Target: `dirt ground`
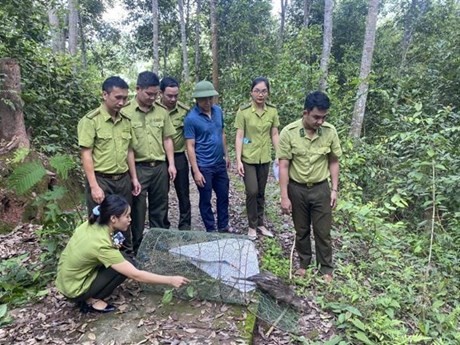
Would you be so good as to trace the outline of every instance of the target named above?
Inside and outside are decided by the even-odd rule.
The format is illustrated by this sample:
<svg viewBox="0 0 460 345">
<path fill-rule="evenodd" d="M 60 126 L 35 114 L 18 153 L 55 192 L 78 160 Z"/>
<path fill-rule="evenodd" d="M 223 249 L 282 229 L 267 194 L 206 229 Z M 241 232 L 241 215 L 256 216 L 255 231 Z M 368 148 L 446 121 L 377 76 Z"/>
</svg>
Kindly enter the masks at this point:
<svg viewBox="0 0 460 345">
<path fill-rule="evenodd" d="M 177 345 L 198 344 L 295 344 L 291 335 L 261 321 L 251 321 L 254 317 L 251 312 L 241 307 L 235 307 L 203 301 L 174 301 L 173 305 L 163 306 L 160 298 L 141 291 L 138 284 L 134 282 L 126 282 L 118 289 L 112 299 L 118 308 L 118 312 L 110 315 L 82 314 L 77 311 L 75 306 L 58 293 L 51 283 L 48 287 L 48 293 L 39 300 L 8 311 L 14 322 L 0 328 L 0 344 L 173 344 Z M 35 233 L 37 226 L 27 224 L 19 225 L 12 233 L 0 236 L 0 260 L 16 257 L 24 253 L 30 253 L 28 260 L 39 261 L 40 247 Z M 305 334 L 310 334 L 311 338 L 326 340 L 333 336 L 332 316 L 321 310 L 313 301 L 308 301 L 312 312 L 304 319 Z M 231 171 L 230 206 L 230 216 L 232 229 L 243 233 L 247 227 L 244 208 L 244 193 L 241 180 Z M 192 229 L 203 229 L 198 209 L 199 196 L 193 181 L 191 186 L 192 218 Z M 268 222 L 267 227 L 273 231 L 288 255 L 292 244 L 292 236 L 281 229 L 274 229 L 272 223 Z M 172 227 L 177 226 L 178 210 L 175 192 L 173 185 L 170 192 L 170 220 Z M 257 248 L 262 251 L 262 237 L 256 241 Z M 278 188 L 271 180 L 272 189 Z M 133 337 L 124 337 L 129 333 Z"/>
</svg>

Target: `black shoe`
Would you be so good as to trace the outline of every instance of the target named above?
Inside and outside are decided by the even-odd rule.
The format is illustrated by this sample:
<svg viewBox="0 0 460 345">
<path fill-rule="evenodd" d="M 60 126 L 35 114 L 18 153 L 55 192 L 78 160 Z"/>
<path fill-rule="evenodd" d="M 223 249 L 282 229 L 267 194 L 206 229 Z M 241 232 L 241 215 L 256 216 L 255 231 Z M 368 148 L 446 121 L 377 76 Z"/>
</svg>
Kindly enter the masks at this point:
<svg viewBox="0 0 460 345">
<path fill-rule="evenodd" d="M 115 306 L 108 304 L 107 305 L 104 309 L 97 309 L 92 306 L 84 302 L 83 301 L 80 305 L 80 312 L 85 314 L 91 312 L 103 313 L 107 313 L 115 311 L 117 309 Z"/>
</svg>

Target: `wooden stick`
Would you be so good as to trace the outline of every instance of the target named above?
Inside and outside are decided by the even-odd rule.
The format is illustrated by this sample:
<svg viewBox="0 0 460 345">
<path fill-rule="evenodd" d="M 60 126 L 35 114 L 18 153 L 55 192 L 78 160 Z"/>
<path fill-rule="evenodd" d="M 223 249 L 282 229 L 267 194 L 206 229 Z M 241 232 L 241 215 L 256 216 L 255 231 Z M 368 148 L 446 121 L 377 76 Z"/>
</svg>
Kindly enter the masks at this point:
<svg viewBox="0 0 460 345">
<path fill-rule="evenodd" d="M 296 232 L 294 232 L 294 238 L 293 243 L 291 248 L 290 257 L 289 277 L 290 281 L 292 278 L 293 260 L 294 251 L 296 242 Z"/>
<path fill-rule="evenodd" d="M 286 313 L 288 309 L 289 308 L 285 308 L 278 318 L 275 321 L 265 335 L 267 337 L 269 337 L 271 333 L 272 333 L 274 329 Z"/>
</svg>

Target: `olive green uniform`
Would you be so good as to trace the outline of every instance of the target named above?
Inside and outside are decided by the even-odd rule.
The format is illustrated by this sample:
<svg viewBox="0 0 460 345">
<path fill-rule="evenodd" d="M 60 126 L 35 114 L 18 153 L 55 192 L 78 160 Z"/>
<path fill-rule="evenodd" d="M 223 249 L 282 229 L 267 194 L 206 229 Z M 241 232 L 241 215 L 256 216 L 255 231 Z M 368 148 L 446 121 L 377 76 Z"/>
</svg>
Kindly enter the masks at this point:
<svg viewBox="0 0 460 345">
<path fill-rule="evenodd" d="M 265 189 L 268 177 L 271 156 L 272 138 L 271 134 L 272 128 L 279 126 L 279 119 L 277 109 L 273 105 L 266 103 L 263 111 L 258 111 L 254 103 L 251 103 L 240 107 L 236 115 L 235 124 L 235 128 L 240 129 L 244 131 L 244 135 L 242 147 L 242 160 L 245 172 L 244 179 L 246 195 L 246 205 L 249 227 L 255 229 L 259 226 L 264 226 Z"/>
<path fill-rule="evenodd" d="M 170 119 L 176 131 L 176 132 L 172 137 L 174 145 L 174 155 L 175 165 L 177 172 L 174 182 L 179 208 L 179 215 L 178 228 L 181 230 L 189 230 L 191 227 L 191 208 L 189 192 L 189 188 L 190 184 L 189 179 L 189 164 L 185 152 L 186 147 L 183 129 L 184 129 L 184 119 L 189 109 L 188 107 L 177 101 L 176 107 L 169 111 Z M 170 224 L 168 217 L 168 212 L 166 212 L 166 216 L 164 222 L 169 229 Z M 158 102 L 159 105 L 164 106 L 164 105 Z"/>
<path fill-rule="evenodd" d="M 94 298 L 103 299 L 109 296 L 115 287 L 122 283 L 127 278 L 110 268 L 112 265 L 122 263 L 125 259 L 117 247 L 113 245 L 109 232 L 108 227 L 95 224 L 89 224 L 87 220 L 75 230 L 65 249 L 61 254 L 57 270 L 56 287 L 63 295 L 76 301 L 82 300 L 83 301 L 91 297 Z"/>
<path fill-rule="evenodd" d="M 168 170 L 163 142 L 164 138 L 175 134 L 175 130 L 167 112 L 164 108 L 158 105 L 154 104 L 149 111 L 143 112 L 140 108 L 135 98 L 121 111 L 131 119 L 133 130 L 137 139 L 133 147 L 135 156 L 137 176 L 142 187 L 141 192 L 138 196 L 134 197 L 132 212 L 132 226 L 134 251 L 137 252 L 143 237 L 147 204 L 146 200 L 148 196 L 148 204 L 149 222 L 150 228 L 166 228 L 164 221 L 167 210 L 168 200 L 169 177 Z"/>
<path fill-rule="evenodd" d="M 288 196 L 292 205 L 292 215 L 296 233 L 296 248 L 299 255 L 301 268 L 305 268 L 311 263 L 312 255 L 310 236 L 310 230 L 312 226 L 315 237 L 316 259 L 322 273 L 327 274 L 333 271 L 331 237 L 330 233 L 332 220 L 332 210 L 330 204 L 330 190 L 327 180 L 330 175 L 329 168 L 329 155 L 340 157 L 342 153 L 338 136 L 334 126 L 326 122 L 316 132 L 313 138 L 309 138 L 303 126 L 302 118 L 288 125 L 281 131 L 277 155 L 279 159 L 289 160 L 289 173 Z"/>
<path fill-rule="evenodd" d="M 96 179 L 98 184 L 105 194 L 117 194 L 123 196 L 131 206 L 132 203 L 132 188 L 130 176 L 128 173 L 128 149 L 133 147 L 134 143 L 136 142 L 130 119 L 120 112 L 114 121 L 103 105 L 101 106 L 85 115 L 78 123 L 78 138 L 79 146 L 85 148 L 91 148 L 94 168 Z M 88 182 L 86 179 L 86 201 L 89 215 L 93 208 L 97 205 L 91 197 L 91 190 Z M 127 250 L 132 250 L 131 234 L 129 230 L 125 235 L 126 239 L 123 245 Z"/>
</svg>

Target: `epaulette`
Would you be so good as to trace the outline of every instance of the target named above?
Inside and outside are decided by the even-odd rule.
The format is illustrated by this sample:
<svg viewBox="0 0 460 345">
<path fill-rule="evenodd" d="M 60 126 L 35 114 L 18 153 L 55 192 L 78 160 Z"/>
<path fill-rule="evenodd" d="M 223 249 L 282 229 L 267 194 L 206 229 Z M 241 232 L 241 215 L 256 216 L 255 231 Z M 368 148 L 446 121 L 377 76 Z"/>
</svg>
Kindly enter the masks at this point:
<svg viewBox="0 0 460 345">
<path fill-rule="evenodd" d="M 298 128 L 298 125 L 296 120 L 295 122 L 293 122 L 285 126 L 285 129 L 291 131 L 289 130 L 294 130 Z"/>
<path fill-rule="evenodd" d="M 123 112 L 123 109 L 121 109 L 120 112 L 119 112 L 121 116 L 129 120 L 130 122 L 131 120 L 131 116 Z"/>
<path fill-rule="evenodd" d="M 277 109 L 276 108 L 276 106 L 270 103 L 266 102 L 265 101 L 266 106 L 273 108 Z"/>
<path fill-rule="evenodd" d="M 177 107 L 178 106 L 182 108 L 188 112 L 190 109 L 191 108 L 186 105 L 178 101 L 177 103 Z"/>
<path fill-rule="evenodd" d="M 161 107 L 162 108 L 167 110 L 166 106 L 162 104 L 158 99 L 156 102 L 155 100 L 155 105 L 157 105 Z"/>
<path fill-rule="evenodd" d="M 250 108 L 252 105 L 252 103 L 247 103 L 249 104 L 245 104 L 241 106 L 240 105 L 240 110 L 244 110 Z"/>
<path fill-rule="evenodd" d="M 88 119 L 93 119 L 95 117 L 99 114 L 100 114 L 100 112 L 99 108 L 97 108 L 93 110 L 86 114 L 85 117 L 90 118 Z"/>
</svg>

